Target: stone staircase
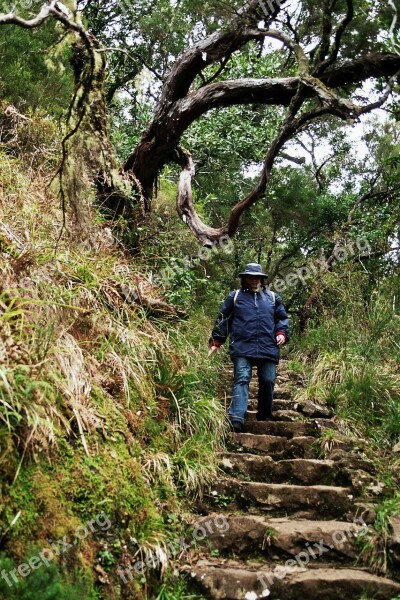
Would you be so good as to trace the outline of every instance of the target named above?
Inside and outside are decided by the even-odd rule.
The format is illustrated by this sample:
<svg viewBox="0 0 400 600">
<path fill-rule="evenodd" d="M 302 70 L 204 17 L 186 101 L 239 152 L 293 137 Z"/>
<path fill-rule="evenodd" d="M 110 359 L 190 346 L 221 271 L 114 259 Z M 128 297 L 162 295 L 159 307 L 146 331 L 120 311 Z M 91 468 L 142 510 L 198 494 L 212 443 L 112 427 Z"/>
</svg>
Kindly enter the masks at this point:
<svg viewBox="0 0 400 600">
<path fill-rule="evenodd" d="M 254 600 L 261 598 L 287 600 L 340 599 L 363 600 L 400 598 L 400 540 L 393 537 L 390 543 L 398 576 L 380 576 L 360 561 L 362 543 L 376 517 L 375 507 L 379 488 L 374 478 L 374 464 L 365 457 L 361 446 L 342 433 L 329 408 L 311 403 L 297 403 L 291 398 L 298 376 L 288 371 L 285 362 L 281 361 L 275 389 L 274 420 L 270 422 L 256 422 L 255 415 L 257 385 L 251 381 L 249 408 L 243 433 L 230 435 L 226 451 L 220 454 L 221 477 L 206 494 L 201 509 L 202 514 L 193 524 L 193 538 L 199 541 L 182 570 L 189 579 L 191 588 L 198 595 L 190 597 L 232 600 Z M 325 447 L 321 448 L 321 433 L 328 431 L 335 435 L 327 435 Z"/>
</svg>

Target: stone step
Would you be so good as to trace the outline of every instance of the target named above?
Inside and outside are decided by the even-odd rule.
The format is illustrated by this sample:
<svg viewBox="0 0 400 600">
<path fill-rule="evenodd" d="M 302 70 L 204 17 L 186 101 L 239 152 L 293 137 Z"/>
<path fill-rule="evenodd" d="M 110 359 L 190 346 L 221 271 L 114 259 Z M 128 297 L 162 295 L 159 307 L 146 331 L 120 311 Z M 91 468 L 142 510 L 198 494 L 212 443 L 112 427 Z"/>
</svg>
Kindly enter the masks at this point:
<svg viewBox="0 0 400 600">
<path fill-rule="evenodd" d="M 288 440 L 287 437 L 270 435 L 257 435 L 246 433 L 237 434 L 231 433 L 231 440 L 236 451 L 243 452 L 263 453 L 278 459 L 291 458 L 318 458 L 318 448 L 314 445 L 315 438 L 308 436 L 296 436 Z"/>
<path fill-rule="evenodd" d="M 297 403 L 293 400 L 282 399 L 278 398 L 278 399 L 274 397 L 273 406 L 273 410 L 298 410 L 295 408 Z M 250 398 L 248 404 L 248 410 L 253 411 L 257 411 L 257 397 L 253 398 Z"/>
<path fill-rule="evenodd" d="M 211 505 L 218 506 L 222 504 L 229 510 L 248 510 L 253 507 L 277 516 L 299 513 L 299 517 L 329 519 L 342 516 L 346 513 L 350 514 L 354 506 L 351 489 L 346 487 L 318 485 L 305 486 L 271 483 L 249 482 L 228 478 L 220 478 L 212 487 L 208 500 Z"/>
<path fill-rule="evenodd" d="M 318 427 L 315 421 L 303 422 L 293 422 L 271 421 L 264 422 L 260 421 L 245 421 L 243 432 L 246 433 L 270 435 L 285 437 L 289 439 L 294 437 L 303 436 L 316 436 L 318 433 Z"/>
<path fill-rule="evenodd" d="M 274 402 L 276 399 L 287 400 L 292 400 L 292 391 L 287 389 L 281 388 L 274 388 Z M 250 385 L 249 390 L 249 402 L 253 401 L 257 401 L 258 386 Z M 231 400 L 232 397 L 231 392 L 231 388 L 229 391 L 230 393 L 225 396 L 227 399 Z"/>
<path fill-rule="evenodd" d="M 400 592 L 400 583 L 369 573 L 367 567 L 348 568 L 359 560 L 360 547 L 355 538 L 376 520 L 376 499 L 373 495 L 373 479 L 369 472 L 373 468 L 364 457 L 349 456 L 345 450 L 363 448 L 342 435 L 344 429 L 332 418 L 332 409 L 317 402 L 292 400 L 297 386 L 302 384 L 302 379 L 289 373 L 282 363 L 276 382 L 274 405 L 274 421 L 256 422 L 258 381 L 255 373 L 250 384 L 250 399 L 243 433 L 229 435 L 228 447 L 235 450 L 219 454 L 220 466 L 227 475 L 219 479 L 205 495 L 202 511 L 208 517 L 198 518 L 194 524 L 193 539 L 199 540 L 195 557 L 202 556 L 212 549 L 214 558 L 187 565 L 180 569 L 191 576 L 193 587 L 207 598 L 233 600 L 254 600 L 267 597 L 278 600 L 327 600 L 372 598 L 393 600 Z M 328 429 L 336 431 L 333 437 L 328 436 L 323 446 L 319 434 Z M 228 514 L 208 513 L 210 506 L 212 511 L 224 509 Z M 324 452 L 330 460 L 320 459 Z"/>
<path fill-rule="evenodd" d="M 305 485 L 312 485 L 316 484 L 327 485 L 333 484 L 348 485 L 351 483 L 348 476 L 343 473 L 336 462 L 332 460 L 302 459 L 290 459 L 275 461 L 269 456 L 264 456 L 236 453 L 220 453 L 220 467 L 231 476 L 238 475 L 250 478 L 253 481 L 269 483 L 287 483 Z"/>
<path fill-rule="evenodd" d="M 319 458 L 319 451 L 315 443 L 315 438 L 308 436 L 296 436 L 288 440 L 284 451 L 280 458 L 307 458 L 305 459 Z"/>
<path fill-rule="evenodd" d="M 276 403 L 274 401 L 274 410 L 273 414 L 274 420 L 290 422 L 291 421 L 304 421 L 304 418 L 299 412 L 292 410 L 286 408 L 278 410 L 276 407 Z M 246 412 L 245 417 L 246 421 L 257 421 L 256 417 L 257 411 L 255 410 L 250 410 Z"/>
<path fill-rule="evenodd" d="M 295 405 L 296 405 L 295 401 L 289 399 L 285 399 L 275 398 L 274 396 L 273 406 L 273 410 L 296 410 Z M 254 406 L 255 411 L 257 407 L 257 402 L 256 400 L 253 402 Z M 249 403 L 249 409 L 250 407 L 250 401 Z"/>
<path fill-rule="evenodd" d="M 274 395 L 273 408 L 274 414 L 280 410 L 291 410 L 301 414 L 308 418 L 331 419 L 333 412 L 330 407 L 309 402 L 303 403 L 297 402 L 291 399 L 276 398 Z M 251 411 L 256 411 L 257 407 L 257 397 L 249 397 L 248 410 Z"/>
<path fill-rule="evenodd" d="M 303 568 L 292 565 L 271 567 L 255 563 L 251 566 L 235 561 L 229 564 L 220 564 L 216 561 L 200 561 L 199 563 L 186 569 L 191 580 L 191 584 L 201 593 L 214 600 L 255 600 L 267 597 L 271 600 L 336 600 L 359 600 L 363 598 L 373 598 L 377 600 L 391 600 L 400 594 L 400 584 L 389 579 L 369 573 L 362 569 L 336 568 Z"/>
<path fill-rule="evenodd" d="M 315 422 L 318 428 L 319 432 L 320 433 L 328 429 L 333 430 L 340 432 L 342 431 L 342 426 L 333 419 L 323 418 L 318 418 L 320 417 L 313 419 L 313 422 Z"/>
<path fill-rule="evenodd" d="M 306 402 L 302 403 L 295 403 L 295 409 L 299 411 L 306 416 L 312 418 L 322 418 L 329 419 L 334 415 L 333 410 L 329 407 L 325 405 L 319 404 L 312 402 Z"/>
<path fill-rule="evenodd" d="M 292 390 L 285 388 L 275 387 L 274 392 L 274 399 L 284 399 L 289 400 L 293 398 L 293 394 Z M 252 398 L 257 398 L 258 392 L 258 385 L 252 385 L 252 383 L 249 387 L 249 397 Z"/>
<path fill-rule="evenodd" d="M 368 526 L 360 517 L 353 522 L 347 522 L 334 520 L 322 521 L 303 520 L 295 521 L 285 518 L 265 518 L 260 516 L 211 514 L 195 521 L 193 525 L 193 531 L 198 538 L 203 537 L 202 543 L 226 555 L 240 556 L 262 554 L 275 560 L 284 557 L 297 557 L 299 566 L 305 566 L 320 558 L 325 562 L 331 562 L 341 560 L 354 560 L 360 555 L 356 540 L 359 535 L 368 531 Z"/>
<path fill-rule="evenodd" d="M 280 456 L 285 453 L 287 446 L 287 438 L 282 436 L 266 435 L 256 435 L 243 433 L 237 434 L 231 433 L 231 439 L 234 445 L 239 446 L 244 451 L 252 451 L 261 452 L 273 456 Z"/>
</svg>

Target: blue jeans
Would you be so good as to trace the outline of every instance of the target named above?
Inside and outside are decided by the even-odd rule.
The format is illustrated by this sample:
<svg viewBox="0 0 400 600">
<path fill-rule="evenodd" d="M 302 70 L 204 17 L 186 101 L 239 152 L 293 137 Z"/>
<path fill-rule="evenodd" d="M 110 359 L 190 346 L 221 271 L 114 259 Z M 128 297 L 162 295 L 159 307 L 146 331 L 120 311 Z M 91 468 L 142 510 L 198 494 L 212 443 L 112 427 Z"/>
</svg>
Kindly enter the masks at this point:
<svg viewBox="0 0 400 600">
<path fill-rule="evenodd" d="M 257 366 L 258 384 L 258 402 L 257 419 L 261 421 L 272 417 L 272 410 L 274 383 L 276 376 L 276 364 L 268 360 L 260 359 L 252 359 L 245 357 L 233 357 L 234 371 L 234 379 L 232 389 L 232 400 L 228 412 L 231 422 L 238 422 L 243 424 L 248 403 L 249 384 L 251 379 L 253 366 Z"/>
</svg>

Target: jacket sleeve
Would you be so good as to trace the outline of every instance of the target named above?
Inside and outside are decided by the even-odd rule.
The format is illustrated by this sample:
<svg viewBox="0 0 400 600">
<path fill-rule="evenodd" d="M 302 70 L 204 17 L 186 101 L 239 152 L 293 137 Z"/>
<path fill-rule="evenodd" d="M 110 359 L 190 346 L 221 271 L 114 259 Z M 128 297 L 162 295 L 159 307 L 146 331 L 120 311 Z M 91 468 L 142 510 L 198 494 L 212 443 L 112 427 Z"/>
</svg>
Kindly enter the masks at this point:
<svg viewBox="0 0 400 600">
<path fill-rule="evenodd" d="M 276 294 L 275 307 L 275 335 L 282 332 L 286 337 L 287 341 L 289 337 L 289 321 L 287 313 L 285 308 L 279 295 Z"/>
<path fill-rule="evenodd" d="M 234 300 L 235 290 L 227 296 L 221 307 L 220 311 L 216 320 L 209 340 L 209 344 L 213 344 L 214 341 L 218 343 L 214 345 L 219 345 L 224 343 L 229 335 L 232 323 L 233 318 Z"/>
</svg>

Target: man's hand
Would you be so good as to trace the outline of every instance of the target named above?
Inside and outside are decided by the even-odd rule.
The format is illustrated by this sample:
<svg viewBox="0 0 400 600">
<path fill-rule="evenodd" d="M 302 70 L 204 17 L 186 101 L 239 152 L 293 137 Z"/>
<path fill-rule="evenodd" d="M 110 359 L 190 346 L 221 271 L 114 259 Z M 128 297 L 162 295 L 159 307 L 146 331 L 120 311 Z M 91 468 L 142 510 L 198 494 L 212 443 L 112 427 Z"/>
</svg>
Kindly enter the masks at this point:
<svg viewBox="0 0 400 600">
<path fill-rule="evenodd" d="M 210 357 L 214 352 L 219 353 L 220 349 L 220 347 L 214 345 L 210 347 L 208 353 L 208 357 Z"/>
<path fill-rule="evenodd" d="M 286 339 L 285 335 L 281 334 L 278 334 L 276 337 L 276 341 L 279 347 L 285 343 Z"/>
</svg>

